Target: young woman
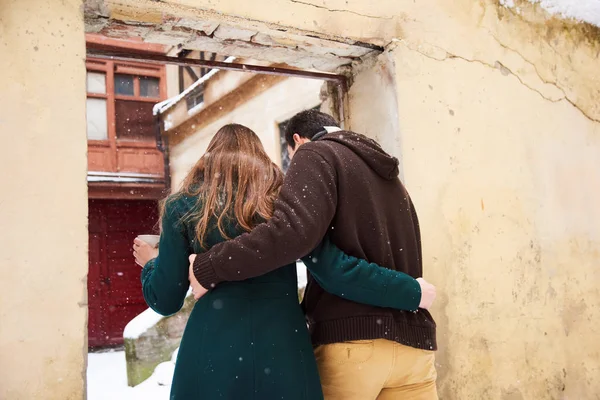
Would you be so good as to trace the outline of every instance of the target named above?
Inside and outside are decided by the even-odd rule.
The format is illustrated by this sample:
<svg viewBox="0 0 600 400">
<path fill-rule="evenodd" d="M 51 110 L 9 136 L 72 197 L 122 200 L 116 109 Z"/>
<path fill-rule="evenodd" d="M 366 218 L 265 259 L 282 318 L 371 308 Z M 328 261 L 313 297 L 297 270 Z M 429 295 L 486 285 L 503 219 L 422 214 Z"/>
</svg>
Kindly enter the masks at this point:
<svg viewBox="0 0 600 400">
<path fill-rule="evenodd" d="M 244 281 L 223 283 L 199 299 L 190 316 L 180 345 L 171 392 L 171 400 L 253 399 L 258 400 L 283 399 L 314 400 L 323 398 L 312 346 L 302 311 L 298 302 L 296 269 L 293 263 L 265 275 Z M 164 202 L 161 218 L 161 234 L 158 257 L 146 262 L 150 258 L 148 246 L 136 239 L 133 253 L 140 264 L 146 263 L 142 272 L 143 294 L 148 305 L 162 315 L 175 314 L 182 306 L 189 286 L 188 273 L 188 255 L 205 251 L 215 244 L 238 236 L 271 217 L 274 204 L 283 180 L 281 171 L 267 156 L 257 135 L 245 126 L 230 124 L 220 129 L 211 141 L 207 150 L 185 179 L 181 189 Z M 327 271 L 319 278 L 328 290 L 355 300 L 382 306 L 403 307 L 406 302 L 398 302 L 398 295 L 383 298 L 381 287 L 383 276 L 390 280 L 414 279 L 347 256 L 326 240 L 317 250 L 319 254 L 312 259 L 311 269 Z M 355 284 L 359 264 L 361 285 Z M 340 268 L 331 269 L 333 262 Z"/>
</svg>

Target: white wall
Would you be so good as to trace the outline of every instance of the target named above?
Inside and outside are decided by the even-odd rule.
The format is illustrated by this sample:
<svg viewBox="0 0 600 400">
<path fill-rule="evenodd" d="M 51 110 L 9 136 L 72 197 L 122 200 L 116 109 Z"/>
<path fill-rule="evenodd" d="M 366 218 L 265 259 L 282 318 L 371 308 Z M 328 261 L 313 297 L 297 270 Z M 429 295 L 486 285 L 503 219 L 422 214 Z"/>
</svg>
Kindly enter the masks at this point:
<svg viewBox="0 0 600 400">
<path fill-rule="evenodd" d="M 318 80 L 299 78 L 290 78 L 281 82 L 247 102 L 233 112 L 222 117 L 184 140 L 171 149 L 170 162 L 173 190 L 177 189 L 180 183 L 190 169 L 204 153 L 213 135 L 224 125 L 230 123 L 238 123 L 246 126 L 253 130 L 260 138 L 269 156 L 277 163 L 281 163 L 278 123 L 286 120 L 298 112 L 315 106 L 320 103 L 319 94 L 323 82 Z"/>
</svg>

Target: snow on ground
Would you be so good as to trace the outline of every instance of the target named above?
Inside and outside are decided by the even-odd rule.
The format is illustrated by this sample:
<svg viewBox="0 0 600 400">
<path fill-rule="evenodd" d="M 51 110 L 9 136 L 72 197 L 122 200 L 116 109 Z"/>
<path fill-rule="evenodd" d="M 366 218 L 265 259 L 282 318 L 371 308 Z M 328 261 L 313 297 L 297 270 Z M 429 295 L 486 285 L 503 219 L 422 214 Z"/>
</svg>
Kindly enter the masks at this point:
<svg viewBox="0 0 600 400">
<path fill-rule="evenodd" d="M 160 364 L 156 369 L 153 375 L 145 381 L 133 388 L 127 385 L 127 380 L 125 356 L 124 351 L 108 351 L 110 352 L 92 353 L 88 354 L 87 384 L 88 400 L 169 400 L 170 386 L 174 368 L 174 360 Z"/>
</svg>

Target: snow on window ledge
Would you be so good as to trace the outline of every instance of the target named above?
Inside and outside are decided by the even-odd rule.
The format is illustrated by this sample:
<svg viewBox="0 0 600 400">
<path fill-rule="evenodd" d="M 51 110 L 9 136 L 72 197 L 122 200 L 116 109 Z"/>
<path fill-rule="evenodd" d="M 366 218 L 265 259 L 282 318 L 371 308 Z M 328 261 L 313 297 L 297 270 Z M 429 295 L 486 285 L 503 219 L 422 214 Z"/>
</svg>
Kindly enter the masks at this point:
<svg viewBox="0 0 600 400">
<path fill-rule="evenodd" d="M 204 108 L 204 102 L 201 102 L 188 110 L 188 115 L 191 116 L 195 115 L 196 114 L 202 109 Z"/>
</svg>

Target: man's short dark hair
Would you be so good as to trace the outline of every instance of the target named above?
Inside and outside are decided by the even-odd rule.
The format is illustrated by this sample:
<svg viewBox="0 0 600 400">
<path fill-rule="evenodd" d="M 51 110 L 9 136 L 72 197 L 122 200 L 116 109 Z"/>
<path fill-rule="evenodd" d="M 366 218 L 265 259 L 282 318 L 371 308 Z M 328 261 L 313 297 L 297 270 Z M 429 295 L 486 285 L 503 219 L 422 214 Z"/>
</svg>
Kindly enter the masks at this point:
<svg viewBox="0 0 600 400">
<path fill-rule="evenodd" d="M 324 130 L 324 126 L 332 126 L 339 127 L 338 123 L 332 116 L 313 109 L 300 112 L 290 119 L 286 127 L 285 136 L 287 143 L 293 148 L 295 148 L 295 143 L 293 137 L 294 134 L 298 134 L 302 138 L 312 139 L 314 135 Z"/>
</svg>

